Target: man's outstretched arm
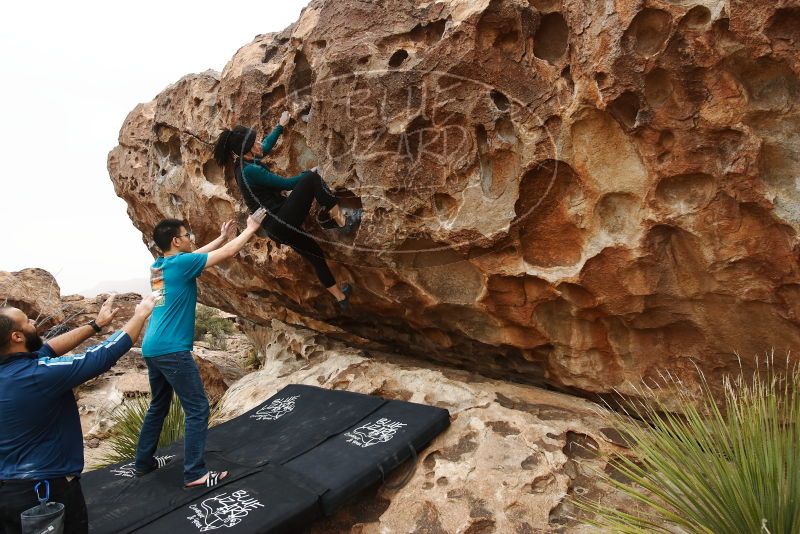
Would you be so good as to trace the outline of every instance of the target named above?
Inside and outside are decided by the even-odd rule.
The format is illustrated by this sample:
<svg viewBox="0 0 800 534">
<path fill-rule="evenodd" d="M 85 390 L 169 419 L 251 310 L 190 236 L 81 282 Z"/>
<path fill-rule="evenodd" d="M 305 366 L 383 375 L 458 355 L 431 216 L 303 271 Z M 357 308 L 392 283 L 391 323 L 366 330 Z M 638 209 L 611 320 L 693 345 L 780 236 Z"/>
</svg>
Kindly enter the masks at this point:
<svg viewBox="0 0 800 534">
<path fill-rule="evenodd" d="M 234 220 L 229 220 L 221 225 L 219 237 L 206 245 L 196 250 L 195 253 L 209 253 L 218 249 L 235 236 L 236 228 Z"/>
<path fill-rule="evenodd" d="M 60 356 L 69 352 L 82 343 L 97 333 L 90 325 L 84 325 L 46 341 L 52 351 L 56 356 Z M 103 304 L 95 320 L 98 327 L 103 328 L 109 325 L 119 310 L 118 308 L 113 308 L 114 300 L 116 295 L 111 295 Z"/>
<path fill-rule="evenodd" d="M 218 249 L 209 253 L 205 267 L 211 267 L 231 258 L 239 252 L 260 227 L 266 215 L 266 210 L 262 208 L 251 215 L 248 219 L 247 224 L 247 228 L 237 237 Z"/>
<path fill-rule="evenodd" d="M 148 295 L 137 305 L 133 315 L 121 330 L 116 332 L 99 344 L 88 349 L 85 353 L 58 357 L 52 354 L 49 345 L 45 345 L 39 352 L 37 379 L 40 385 L 59 391 L 65 391 L 73 388 L 92 378 L 98 376 L 112 367 L 132 346 L 138 338 L 155 305 L 155 299 L 153 295 Z"/>
</svg>

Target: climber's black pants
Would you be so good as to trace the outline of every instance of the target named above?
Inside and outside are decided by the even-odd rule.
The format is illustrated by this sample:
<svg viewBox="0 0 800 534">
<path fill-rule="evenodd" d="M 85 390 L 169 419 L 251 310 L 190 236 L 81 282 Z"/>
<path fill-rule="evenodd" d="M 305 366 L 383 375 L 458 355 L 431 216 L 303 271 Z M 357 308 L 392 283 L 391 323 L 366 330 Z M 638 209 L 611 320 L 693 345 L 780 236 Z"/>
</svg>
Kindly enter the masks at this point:
<svg viewBox="0 0 800 534">
<path fill-rule="evenodd" d="M 302 230 L 302 225 L 308 214 L 315 199 L 322 206 L 328 209 L 332 208 L 337 204 L 337 200 L 318 173 L 307 171 L 277 211 L 270 214 L 263 224 L 269 236 L 280 243 L 288 245 L 310 263 L 324 287 L 329 288 L 335 285 L 336 281 L 327 264 L 325 254 L 315 240 Z"/>
</svg>

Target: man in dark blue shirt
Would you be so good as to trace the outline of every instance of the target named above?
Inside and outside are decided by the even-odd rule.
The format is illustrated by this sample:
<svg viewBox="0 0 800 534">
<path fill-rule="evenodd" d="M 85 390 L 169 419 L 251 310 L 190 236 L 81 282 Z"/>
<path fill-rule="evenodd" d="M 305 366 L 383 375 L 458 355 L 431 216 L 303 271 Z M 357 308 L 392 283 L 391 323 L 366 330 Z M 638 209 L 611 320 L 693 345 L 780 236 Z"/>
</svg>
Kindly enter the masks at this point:
<svg viewBox="0 0 800 534">
<path fill-rule="evenodd" d="M 38 481 L 49 480 L 52 500 L 65 505 L 65 533 L 88 533 L 88 517 L 79 479 L 84 466 L 82 433 L 77 404 L 71 389 L 109 370 L 130 348 L 139 335 L 154 306 L 154 296 L 145 297 L 136 308 L 133 316 L 122 329 L 84 353 L 62 356 L 110 324 L 117 311 L 113 306 L 113 295 L 103 305 L 96 319 L 85 326 L 75 329 L 43 343 L 37 333 L 35 324 L 19 309 L 10 307 L 0 308 L 0 534 L 19 533 L 21 512 L 37 504 L 34 486 Z"/>
</svg>

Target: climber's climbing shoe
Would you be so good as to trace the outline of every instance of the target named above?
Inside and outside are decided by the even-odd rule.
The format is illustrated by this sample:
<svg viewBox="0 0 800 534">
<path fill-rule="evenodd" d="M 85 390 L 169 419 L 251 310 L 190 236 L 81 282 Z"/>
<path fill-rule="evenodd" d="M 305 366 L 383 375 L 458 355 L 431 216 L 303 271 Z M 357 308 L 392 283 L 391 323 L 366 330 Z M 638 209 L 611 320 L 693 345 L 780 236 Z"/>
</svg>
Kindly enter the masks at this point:
<svg viewBox="0 0 800 534">
<path fill-rule="evenodd" d="M 331 216 L 329 210 L 323 209 L 317 213 L 317 221 L 321 228 L 327 230 L 338 229 L 339 227 L 335 220 Z"/>
<path fill-rule="evenodd" d="M 338 229 L 345 235 L 350 235 L 357 229 L 361 222 L 363 214 L 363 209 L 344 209 L 343 212 L 346 218 L 345 225 Z"/>
<path fill-rule="evenodd" d="M 345 296 L 344 300 L 337 301 L 339 308 L 343 311 L 349 310 L 350 304 L 350 297 L 352 293 L 352 288 L 351 284 L 347 283 L 342 286 L 342 292 Z"/>
</svg>

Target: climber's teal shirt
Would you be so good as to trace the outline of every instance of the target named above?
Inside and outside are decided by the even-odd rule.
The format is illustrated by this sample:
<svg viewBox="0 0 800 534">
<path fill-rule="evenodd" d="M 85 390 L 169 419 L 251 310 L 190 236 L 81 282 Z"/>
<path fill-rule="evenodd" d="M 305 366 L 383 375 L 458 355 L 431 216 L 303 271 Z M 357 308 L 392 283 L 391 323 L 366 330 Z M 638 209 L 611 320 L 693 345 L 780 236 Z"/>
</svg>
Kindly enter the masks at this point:
<svg viewBox="0 0 800 534">
<path fill-rule="evenodd" d="M 154 357 L 193 349 L 195 314 L 197 295 L 196 278 L 201 274 L 206 265 L 208 254 L 182 253 L 174 256 L 160 257 L 151 265 L 151 284 L 153 291 L 159 294 L 142 343 L 142 352 L 144 357 Z"/>
<path fill-rule="evenodd" d="M 245 180 L 249 185 L 265 187 L 281 191 L 286 190 L 292 190 L 296 186 L 303 174 L 298 175 L 291 178 L 285 178 L 271 172 L 264 166 L 254 163 L 250 163 L 243 167 L 242 173 Z M 265 155 L 270 153 L 283 131 L 283 127 L 279 123 L 269 135 L 265 137 L 262 143 L 262 150 Z"/>
</svg>

